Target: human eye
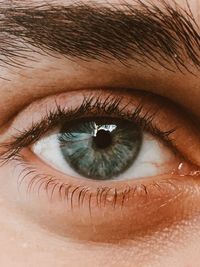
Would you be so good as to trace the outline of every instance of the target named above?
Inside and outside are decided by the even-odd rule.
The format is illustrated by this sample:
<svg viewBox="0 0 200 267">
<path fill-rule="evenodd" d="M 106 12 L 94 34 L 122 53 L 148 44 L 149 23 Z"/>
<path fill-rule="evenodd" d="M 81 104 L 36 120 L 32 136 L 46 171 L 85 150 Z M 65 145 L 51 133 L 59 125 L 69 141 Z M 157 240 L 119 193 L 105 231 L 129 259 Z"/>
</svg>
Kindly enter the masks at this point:
<svg viewBox="0 0 200 267">
<path fill-rule="evenodd" d="M 32 151 L 43 160 L 69 176 L 84 178 L 88 178 L 94 180 L 109 180 L 134 179 L 147 177 L 160 174 L 167 174 L 181 171 L 185 162 L 175 151 L 171 151 L 167 145 L 172 145 L 170 137 L 176 130 L 172 128 L 167 128 L 160 129 L 156 122 L 158 118 L 159 106 L 150 107 L 146 108 L 147 103 L 142 103 L 138 96 L 135 104 L 126 101 L 126 97 L 122 97 L 109 95 L 102 96 L 97 94 L 97 96 L 85 96 L 81 105 L 70 108 L 70 110 L 58 108 L 53 114 L 47 115 L 46 120 L 47 125 L 50 119 L 55 123 L 63 117 L 58 127 L 54 129 L 54 133 L 47 134 L 44 138 L 40 138 L 32 147 Z"/>
<path fill-rule="evenodd" d="M 108 89 L 104 90 L 87 90 L 71 91 L 42 99 L 34 102 L 17 115 L 15 119 L 10 123 L 5 139 L 1 147 L 1 156 L 3 163 L 10 165 L 10 171 L 16 174 L 15 185 L 23 196 L 29 199 L 26 205 L 32 219 L 37 221 L 37 215 L 42 213 L 42 225 L 57 233 L 82 239 L 87 239 L 95 241 L 105 241 L 132 238 L 144 232 L 160 230 L 168 224 L 178 223 L 192 214 L 183 214 L 184 207 L 179 203 L 196 191 L 194 184 L 199 174 L 199 145 L 198 127 L 190 120 L 190 116 L 166 99 L 146 92 L 124 90 L 123 95 L 119 90 Z"/>
</svg>

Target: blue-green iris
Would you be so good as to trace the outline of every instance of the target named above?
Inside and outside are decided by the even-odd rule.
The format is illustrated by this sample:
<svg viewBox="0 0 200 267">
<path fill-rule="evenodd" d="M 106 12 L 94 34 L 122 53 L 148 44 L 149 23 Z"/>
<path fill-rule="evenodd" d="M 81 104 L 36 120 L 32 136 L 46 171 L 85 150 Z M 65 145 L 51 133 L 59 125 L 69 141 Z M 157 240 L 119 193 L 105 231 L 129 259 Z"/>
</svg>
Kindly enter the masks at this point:
<svg viewBox="0 0 200 267">
<path fill-rule="evenodd" d="M 61 152 L 64 158 L 74 171 L 87 178 L 101 180 L 112 179 L 117 177 L 129 168 L 134 162 L 137 157 L 141 147 L 142 141 L 142 131 L 137 126 L 130 122 L 126 121 L 112 120 L 114 121 L 107 120 L 96 120 L 78 121 L 70 126 L 66 126 L 62 128 L 58 138 L 59 138 Z"/>
</svg>

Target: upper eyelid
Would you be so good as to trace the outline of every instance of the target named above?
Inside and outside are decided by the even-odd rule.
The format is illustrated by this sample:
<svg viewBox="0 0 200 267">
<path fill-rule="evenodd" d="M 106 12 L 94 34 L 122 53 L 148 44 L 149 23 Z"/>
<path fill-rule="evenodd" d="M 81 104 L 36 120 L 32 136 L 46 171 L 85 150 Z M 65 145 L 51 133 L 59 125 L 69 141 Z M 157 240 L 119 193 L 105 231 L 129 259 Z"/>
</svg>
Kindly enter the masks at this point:
<svg viewBox="0 0 200 267">
<path fill-rule="evenodd" d="M 126 103 L 130 102 L 131 111 L 123 115 L 133 116 L 134 112 L 133 111 L 135 105 L 135 112 L 140 109 L 141 99 L 148 102 L 142 106 L 143 107 L 141 116 L 147 116 L 146 120 L 152 116 L 156 109 L 149 109 L 156 100 L 160 108 L 160 102 L 162 98 L 156 96 L 148 93 L 137 91 L 134 93 L 127 92 L 122 94 L 123 97 L 120 97 L 120 92 L 110 90 L 106 91 L 91 92 L 86 90 L 82 92 L 66 93 L 52 97 L 48 97 L 30 105 L 31 106 L 23 110 L 10 129 L 11 137 L 7 139 L 8 140 L 0 145 L 4 153 L 1 153 L 1 160 L 6 160 L 14 156 L 24 147 L 29 145 L 41 137 L 45 131 L 50 130 L 51 127 L 58 125 L 60 116 L 65 116 L 66 109 L 65 105 L 73 99 L 73 94 L 76 98 L 78 94 L 82 99 L 80 103 L 84 103 L 84 97 L 86 96 L 89 102 L 94 96 L 94 102 L 102 96 L 104 100 L 102 105 L 106 108 L 106 103 L 105 99 L 109 100 L 109 97 L 115 100 L 115 104 L 129 97 L 129 99 L 135 99 L 137 103 L 133 104 L 130 100 Z M 152 133 L 160 135 L 172 148 L 178 151 L 178 149 L 171 144 L 171 138 L 173 138 L 174 130 L 176 130 L 175 126 L 180 124 L 179 120 L 184 120 L 190 123 L 184 116 L 184 118 L 177 114 L 175 117 L 176 122 L 170 124 L 174 126 L 166 126 L 161 130 L 155 127 L 151 131 Z M 191 130 L 187 129 L 177 129 L 183 134 L 194 136 L 194 143 L 197 144 L 197 136 L 193 133 L 191 125 Z M 170 111 L 170 105 L 168 108 L 164 107 L 159 111 L 159 116 L 165 116 L 166 111 L 170 112 L 170 117 L 173 122 L 172 116 L 174 116 L 173 110 Z M 26 123 L 27 115 L 32 113 L 40 114 L 38 118 L 33 121 L 31 119 L 28 124 Z M 13 127 L 19 129 L 19 126 L 24 117 L 25 126 L 21 126 L 25 131 L 13 129 Z M 38 136 L 31 137 L 31 134 L 35 134 L 34 129 L 39 132 Z M 54 125 L 51 122 L 49 125 L 49 116 L 51 113 Z M 128 105 L 123 104 L 120 109 L 123 110 Z M 77 110 L 80 106 L 75 100 Z M 59 107 L 60 103 L 62 107 L 59 111 Z M 64 96 L 68 96 L 66 101 Z M 59 112 L 63 113 L 65 114 L 59 115 Z M 119 112 L 120 108 L 115 112 Z M 194 159 L 197 157 L 194 154 Z M 153 123 L 149 125 L 152 127 Z M 37 110 L 41 111 L 38 113 Z"/>
<path fill-rule="evenodd" d="M 161 137 L 170 142 L 169 138 L 170 134 L 176 129 L 171 129 L 165 132 L 160 131 L 160 130 L 153 126 L 152 122 L 156 112 L 148 111 L 143 115 L 141 114 L 145 105 L 143 101 L 139 102 L 137 106 L 133 110 L 133 112 L 124 112 L 130 103 L 125 104 L 120 107 L 120 103 L 123 99 L 123 97 L 114 97 L 110 93 L 105 99 L 101 98 L 101 93 L 95 97 L 93 93 L 88 97 L 84 97 L 82 104 L 74 109 L 67 109 L 66 111 L 64 107 L 63 110 L 55 100 L 55 105 L 56 109 L 50 110 L 39 121 L 32 124 L 31 127 L 23 131 L 17 131 L 14 140 L 9 143 L 4 145 L 11 148 L 13 147 L 13 153 L 17 153 L 17 147 L 24 147 L 29 145 L 36 141 L 40 138 L 48 131 L 54 127 L 59 125 L 59 122 L 68 121 L 83 117 L 88 114 L 91 116 L 102 116 L 113 116 L 116 118 L 124 118 L 139 123 L 142 128 L 142 123 L 145 123 L 144 127 L 147 128 L 147 123 L 150 130 Z"/>
</svg>

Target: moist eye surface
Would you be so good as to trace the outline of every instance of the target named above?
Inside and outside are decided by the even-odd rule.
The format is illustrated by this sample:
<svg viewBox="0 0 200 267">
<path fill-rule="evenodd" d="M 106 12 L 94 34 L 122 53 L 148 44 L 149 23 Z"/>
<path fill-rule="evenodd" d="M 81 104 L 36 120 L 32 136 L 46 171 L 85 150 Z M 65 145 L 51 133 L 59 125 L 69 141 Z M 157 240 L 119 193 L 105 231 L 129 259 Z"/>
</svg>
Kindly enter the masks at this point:
<svg viewBox="0 0 200 267">
<path fill-rule="evenodd" d="M 133 164 L 139 153 L 142 143 L 143 135 L 141 129 L 135 124 L 125 120 L 114 120 L 104 119 L 98 120 L 90 119 L 92 120 L 74 122 L 70 127 L 68 124 L 62 128 L 58 136 L 60 144 L 60 148 L 62 155 L 66 161 L 74 171 L 87 178 L 101 180 L 111 179 L 116 177 L 125 171 Z"/>
</svg>

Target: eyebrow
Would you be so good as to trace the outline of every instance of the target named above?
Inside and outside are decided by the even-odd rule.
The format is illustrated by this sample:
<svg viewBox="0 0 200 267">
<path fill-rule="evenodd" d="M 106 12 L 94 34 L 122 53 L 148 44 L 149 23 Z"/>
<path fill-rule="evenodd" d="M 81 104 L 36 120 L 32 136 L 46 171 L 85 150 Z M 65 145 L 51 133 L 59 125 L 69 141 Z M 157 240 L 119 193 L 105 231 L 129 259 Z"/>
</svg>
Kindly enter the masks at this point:
<svg viewBox="0 0 200 267">
<path fill-rule="evenodd" d="M 0 11 L 0 65 L 9 65 L 20 66 L 25 59 L 31 60 L 30 52 L 34 52 L 58 57 L 62 55 L 71 59 L 92 60 L 97 60 L 110 63 L 112 59 L 117 60 L 123 64 L 128 65 L 131 60 L 143 65 L 153 67 L 156 63 L 172 71 L 178 70 L 182 71 L 186 70 L 190 71 L 190 65 L 199 68 L 200 64 L 199 51 L 200 53 L 200 39 L 199 28 L 188 5 L 188 9 L 184 9 L 173 1 L 173 6 L 164 0 L 160 0 L 158 5 L 151 3 L 147 4 L 147 1 L 135 0 L 132 5 L 124 2 L 118 5 L 110 4 L 103 6 L 99 4 L 85 4 L 82 2 L 66 6 L 49 4 L 39 5 L 32 5 L 20 0 L 18 4 L 1 4 Z"/>
</svg>

